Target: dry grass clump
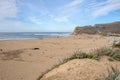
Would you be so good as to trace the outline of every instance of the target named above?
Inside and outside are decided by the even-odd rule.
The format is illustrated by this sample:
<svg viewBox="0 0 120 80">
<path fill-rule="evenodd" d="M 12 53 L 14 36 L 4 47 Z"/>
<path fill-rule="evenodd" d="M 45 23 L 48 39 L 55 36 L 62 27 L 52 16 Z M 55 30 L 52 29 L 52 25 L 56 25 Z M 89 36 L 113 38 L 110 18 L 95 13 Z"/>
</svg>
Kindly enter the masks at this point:
<svg viewBox="0 0 120 80">
<path fill-rule="evenodd" d="M 108 36 L 120 37 L 120 34 L 111 34 Z"/>
<path fill-rule="evenodd" d="M 71 56 L 65 59 L 64 61 L 67 62 L 74 59 L 81 59 L 86 58 L 90 59 L 101 60 L 99 59 L 103 56 L 108 56 L 110 61 L 110 58 L 112 62 L 112 60 L 116 60 L 120 61 L 120 50 L 115 50 L 104 48 L 100 49 L 98 49 L 92 52 L 88 53 L 83 52 L 79 51 L 75 52 L 76 53 Z"/>
<path fill-rule="evenodd" d="M 119 48 L 120 50 L 120 44 L 112 46 L 115 48 Z"/>
<path fill-rule="evenodd" d="M 108 56 L 110 61 L 110 59 L 111 59 L 115 60 L 120 61 L 120 50 L 116 50 L 112 49 L 103 48 L 101 49 L 96 50 L 94 54 L 98 56 L 99 58 L 103 56 Z"/>
<path fill-rule="evenodd" d="M 98 34 L 102 36 L 107 36 L 107 33 L 103 32 L 99 32 Z"/>
<path fill-rule="evenodd" d="M 71 56 L 65 59 L 64 61 L 67 62 L 74 59 L 82 59 L 86 58 L 90 59 L 94 59 L 98 60 L 99 58 L 99 56 L 94 54 L 90 54 L 78 51 L 79 52 L 77 52 Z"/>
<path fill-rule="evenodd" d="M 108 76 L 103 78 L 102 80 L 120 80 L 120 72 L 117 68 L 111 67 L 111 72 L 108 68 L 108 74 L 109 72 Z"/>
</svg>

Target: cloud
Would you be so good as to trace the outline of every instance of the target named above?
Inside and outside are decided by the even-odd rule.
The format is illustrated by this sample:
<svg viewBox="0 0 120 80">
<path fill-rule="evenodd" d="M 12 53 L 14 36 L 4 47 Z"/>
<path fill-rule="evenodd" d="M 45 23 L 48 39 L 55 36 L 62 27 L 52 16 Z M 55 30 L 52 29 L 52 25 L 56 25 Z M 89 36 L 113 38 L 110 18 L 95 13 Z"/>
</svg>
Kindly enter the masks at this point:
<svg viewBox="0 0 120 80">
<path fill-rule="evenodd" d="M 60 22 L 68 22 L 68 18 L 64 17 L 57 17 L 53 19 L 55 20 L 54 21 L 62 23 Z"/>
<path fill-rule="evenodd" d="M 37 24 L 42 24 L 42 21 L 38 18 L 34 16 L 35 17 L 29 17 L 29 19 L 32 23 Z"/>
<path fill-rule="evenodd" d="M 48 15 L 49 11 L 45 5 L 45 1 L 43 0 L 33 0 L 35 1 L 30 2 L 32 1 L 27 2 L 27 4 L 24 4 L 24 6 L 25 6 L 33 13 L 40 13 L 38 14 L 44 16 Z M 26 3 L 26 2 L 25 2 L 25 3 Z"/>
<path fill-rule="evenodd" d="M 49 10 L 48 10 L 46 5 L 45 7 L 45 1 L 43 0 L 37 0 L 31 1 L 27 0 L 29 1 L 25 0 L 24 0 L 22 5 L 21 8 L 23 8 L 23 12 L 21 9 L 22 13 L 22 16 L 26 22 L 28 22 L 39 25 L 39 24 L 43 24 L 43 20 L 44 20 L 49 16 L 50 18 L 49 14 Z"/>
<path fill-rule="evenodd" d="M 78 5 L 84 1 L 85 0 L 73 0 L 73 1 L 65 5 L 64 7 L 70 8 L 78 6 Z"/>
<path fill-rule="evenodd" d="M 120 0 L 108 0 L 104 2 L 96 3 L 96 5 L 95 6 L 93 5 L 95 7 L 95 11 L 93 11 L 92 15 L 96 18 L 101 16 L 106 15 L 113 11 L 120 9 Z"/>
<path fill-rule="evenodd" d="M 58 11 L 57 14 L 57 16 L 53 19 L 57 22 L 68 22 L 70 17 L 71 17 L 80 12 L 79 5 L 80 7 L 80 4 L 85 0 L 72 0 L 72 1 L 66 4 L 61 6 L 62 7 L 59 7 L 57 11 Z"/>
<path fill-rule="evenodd" d="M 35 31 L 39 31 L 40 26 L 32 24 L 27 23 L 20 21 L 16 21 L 4 20 L 0 20 L 1 23 L 0 28 L 0 32 L 17 32 L 15 31 L 20 32 L 26 32 L 26 31 L 30 32 Z"/>
<path fill-rule="evenodd" d="M 17 17 L 18 12 L 18 8 L 17 5 L 16 0 L 0 0 L 0 18 L 6 18 Z"/>
<path fill-rule="evenodd" d="M 85 0 L 75 0 L 71 1 L 71 2 L 64 5 L 59 9 L 59 12 L 60 10 L 63 15 L 67 15 L 71 14 L 72 15 L 79 12 L 81 10 L 79 8 L 80 4 Z"/>
</svg>

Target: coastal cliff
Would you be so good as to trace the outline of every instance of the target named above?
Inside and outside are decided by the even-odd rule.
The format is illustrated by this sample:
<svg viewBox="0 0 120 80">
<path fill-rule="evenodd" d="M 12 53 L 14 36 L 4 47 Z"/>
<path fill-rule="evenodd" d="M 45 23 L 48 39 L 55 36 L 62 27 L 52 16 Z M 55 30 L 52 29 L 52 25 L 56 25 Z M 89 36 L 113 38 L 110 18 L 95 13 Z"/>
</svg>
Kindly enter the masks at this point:
<svg viewBox="0 0 120 80">
<path fill-rule="evenodd" d="M 112 22 L 114 23 L 100 24 L 95 24 L 94 26 L 88 25 L 90 26 L 77 26 L 74 31 L 73 34 L 75 35 L 84 34 L 82 33 L 87 34 L 94 34 L 105 33 L 106 34 L 110 33 L 114 34 L 112 33 L 119 34 L 120 34 L 120 22 Z"/>
</svg>

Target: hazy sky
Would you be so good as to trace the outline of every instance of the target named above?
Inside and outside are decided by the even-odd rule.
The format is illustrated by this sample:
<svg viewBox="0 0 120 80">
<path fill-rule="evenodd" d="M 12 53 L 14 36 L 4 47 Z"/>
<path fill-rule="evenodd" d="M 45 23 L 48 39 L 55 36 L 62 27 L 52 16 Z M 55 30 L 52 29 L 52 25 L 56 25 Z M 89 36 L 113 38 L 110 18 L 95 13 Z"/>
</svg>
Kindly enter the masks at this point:
<svg viewBox="0 0 120 80">
<path fill-rule="evenodd" d="M 109 22 L 120 21 L 120 0 L 0 0 L 0 32 L 4 32 L 5 31 L 10 32 L 14 31 L 15 32 L 19 31 L 20 32 L 33 32 L 38 31 L 36 32 L 53 31 L 73 31 L 74 27 L 78 25 L 80 26 L 85 25 L 89 25 L 99 23 L 105 23 Z"/>
</svg>

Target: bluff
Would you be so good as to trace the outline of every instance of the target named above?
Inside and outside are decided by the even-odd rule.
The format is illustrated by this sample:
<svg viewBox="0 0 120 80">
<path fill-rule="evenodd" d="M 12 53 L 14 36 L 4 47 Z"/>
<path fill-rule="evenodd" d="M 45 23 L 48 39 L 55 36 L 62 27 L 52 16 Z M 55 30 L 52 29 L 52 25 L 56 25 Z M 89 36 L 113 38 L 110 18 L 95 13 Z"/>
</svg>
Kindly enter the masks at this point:
<svg viewBox="0 0 120 80">
<path fill-rule="evenodd" d="M 82 33 L 87 34 L 96 34 L 101 33 L 110 34 L 108 33 L 114 34 L 112 33 L 116 34 L 120 34 L 120 22 L 115 22 L 111 23 L 101 24 L 96 24 L 93 26 L 90 25 L 86 26 L 77 26 L 74 30 L 73 34 L 75 35 L 84 34 Z"/>
</svg>

